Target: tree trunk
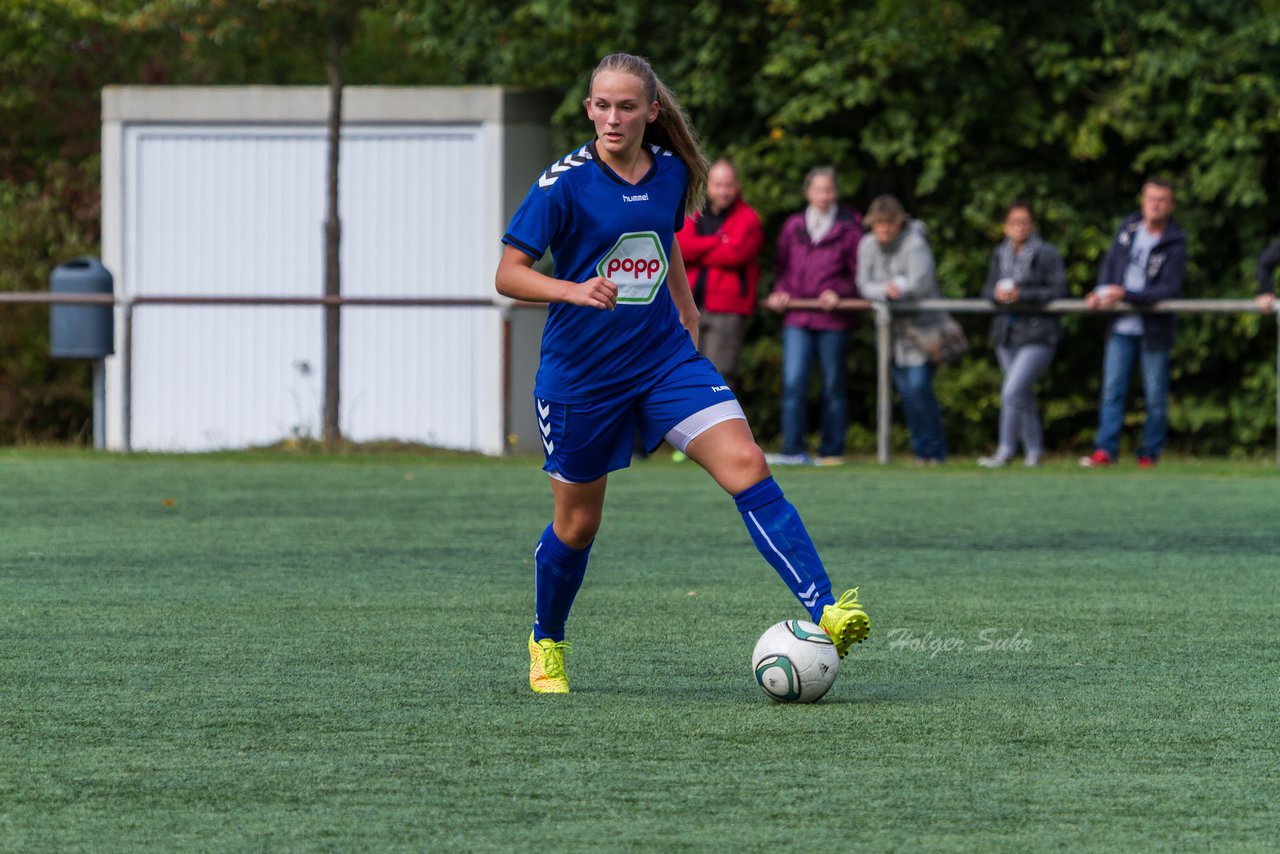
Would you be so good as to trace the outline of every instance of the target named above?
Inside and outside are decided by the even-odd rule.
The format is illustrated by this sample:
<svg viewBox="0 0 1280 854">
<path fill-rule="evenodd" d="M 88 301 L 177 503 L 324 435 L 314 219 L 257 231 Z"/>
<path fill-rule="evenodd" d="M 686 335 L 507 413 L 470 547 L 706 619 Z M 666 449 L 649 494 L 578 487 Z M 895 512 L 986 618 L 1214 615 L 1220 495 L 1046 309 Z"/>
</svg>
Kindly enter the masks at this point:
<svg viewBox="0 0 1280 854">
<path fill-rule="evenodd" d="M 328 298 L 341 296 L 340 250 L 341 240 L 341 222 L 339 216 L 339 163 L 343 84 L 341 61 L 346 42 L 341 27 L 331 29 L 329 56 L 327 66 L 330 100 L 328 122 L 327 215 L 325 223 L 325 270 L 324 293 Z M 327 304 L 324 308 L 325 324 L 325 382 L 323 424 L 323 443 L 326 450 L 335 450 L 341 439 L 340 418 L 340 377 L 341 367 L 340 350 L 341 306 Z"/>
</svg>

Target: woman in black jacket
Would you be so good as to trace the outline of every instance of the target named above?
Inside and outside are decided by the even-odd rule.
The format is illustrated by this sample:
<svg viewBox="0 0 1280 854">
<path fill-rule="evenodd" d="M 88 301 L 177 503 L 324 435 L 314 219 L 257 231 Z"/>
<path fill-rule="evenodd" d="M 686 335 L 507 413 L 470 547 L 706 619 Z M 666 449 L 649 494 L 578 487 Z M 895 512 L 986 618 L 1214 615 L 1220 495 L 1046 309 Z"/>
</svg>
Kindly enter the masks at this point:
<svg viewBox="0 0 1280 854">
<path fill-rule="evenodd" d="M 979 465 L 990 468 L 1002 467 L 1012 460 L 1021 442 L 1027 466 L 1038 466 L 1044 450 L 1043 433 L 1034 386 L 1050 365 L 1062 334 L 1061 323 L 1055 315 L 1022 311 L 997 314 L 991 323 L 991 337 L 1004 377 L 1002 386 L 998 447 L 993 455 L 978 458 Z M 1003 227 L 1006 238 L 993 251 L 982 296 L 999 306 L 1034 307 L 1067 296 L 1067 284 L 1063 260 L 1054 246 L 1040 239 L 1031 209 L 1026 202 L 1014 202 L 1006 210 Z"/>
</svg>

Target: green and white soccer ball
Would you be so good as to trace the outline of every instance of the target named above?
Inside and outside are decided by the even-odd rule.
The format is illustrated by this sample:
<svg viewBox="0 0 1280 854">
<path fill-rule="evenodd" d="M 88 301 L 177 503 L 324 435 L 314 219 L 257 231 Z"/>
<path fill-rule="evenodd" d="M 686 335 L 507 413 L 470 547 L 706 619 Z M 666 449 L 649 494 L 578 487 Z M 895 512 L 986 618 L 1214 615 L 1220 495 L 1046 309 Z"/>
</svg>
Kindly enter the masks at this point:
<svg viewBox="0 0 1280 854">
<path fill-rule="evenodd" d="M 773 625 L 763 633 L 755 645 L 751 658 L 752 669 L 757 682 L 767 695 L 778 702 L 812 703 L 824 696 L 833 683 L 838 673 L 840 660 L 834 645 L 828 635 L 818 625 L 802 620 L 786 620 Z"/>
</svg>

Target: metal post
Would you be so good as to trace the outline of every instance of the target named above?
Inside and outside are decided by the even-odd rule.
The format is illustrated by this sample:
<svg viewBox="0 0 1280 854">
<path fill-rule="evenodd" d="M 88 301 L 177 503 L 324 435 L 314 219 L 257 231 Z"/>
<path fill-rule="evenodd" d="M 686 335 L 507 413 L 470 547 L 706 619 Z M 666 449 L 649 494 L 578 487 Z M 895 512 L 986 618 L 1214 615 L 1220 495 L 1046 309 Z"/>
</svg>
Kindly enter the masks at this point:
<svg viewBox="0 0 1280 854">
<path fill-rule="evenodd" d="M 510 456 L 514 450 L 515 443 L 512 432 L 511 394 L 512 322 L 509 308 L 501 308 L 500 317 L 502 334 L 501 349 L 501 423 L 503 456 Z"/>
<path fill-rule="evenodd" d="M 93 447 L 97 450 L 105 449 L 105 359 L 99 358 L 93 360 Z"/>
<path fill-rule="evenodd" d="M 874 312 L 876 327 L 877 373 L 877 446 L 878 462 L 883 465 L 890 461 L 891 406 L 890 367 L 891 330 L 892 315 L 887 303 L 879 302 L 874 305 Z"/>
<path fill-rule="evenodd" d="M 121 369 L 122 373 L 122 448 L 124 453 L 131 453 L 132 409 L 132 362 L 133 302 L 129 299 L 123 300 Z"/>
</svg>

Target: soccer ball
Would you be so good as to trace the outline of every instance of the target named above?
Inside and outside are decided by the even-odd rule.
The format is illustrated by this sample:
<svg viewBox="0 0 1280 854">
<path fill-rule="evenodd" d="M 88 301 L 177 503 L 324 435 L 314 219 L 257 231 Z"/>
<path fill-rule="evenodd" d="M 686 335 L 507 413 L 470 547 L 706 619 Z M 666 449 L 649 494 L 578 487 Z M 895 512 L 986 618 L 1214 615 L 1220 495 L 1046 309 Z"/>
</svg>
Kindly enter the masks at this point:
<svg viewBox="0 0 1280 854">
<path fill-rule="evenodd" d="M 804 620 L 787 620 L 775 624 L 764 632 L 755 645 L 751 659 L 752 669 L 756 680 L 767 695 L 776 701 L 810 703 L 819 700 L 829 689 L 837 676 L 840 660 L 834 645 L 828 635 L 818 626 Z"/>
</svg>

